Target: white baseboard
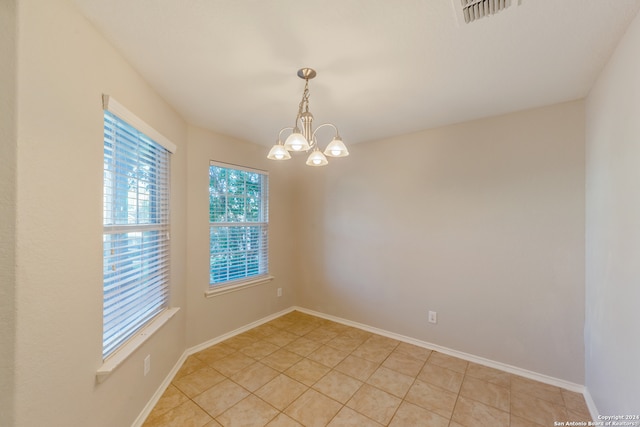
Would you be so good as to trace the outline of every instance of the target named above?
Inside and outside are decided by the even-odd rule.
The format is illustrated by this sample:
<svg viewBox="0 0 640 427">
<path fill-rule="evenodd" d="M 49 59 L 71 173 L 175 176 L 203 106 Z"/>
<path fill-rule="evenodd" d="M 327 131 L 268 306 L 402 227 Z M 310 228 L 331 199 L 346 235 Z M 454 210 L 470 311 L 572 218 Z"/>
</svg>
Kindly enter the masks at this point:
<svg viewBox="0 0 640 427">
<path fill-rule="evenodd" d="M 357 328 L 400 341 L 439 352 L 478 364 L 504 371 L 537 381 L 583 394 L 589 410 L 594 420 L 598 420 L 599 413 L 589 392 L 585 386 L 495 361 L 444 347 L 356 322 L 297 306 L 292 306 L 286 309 L 268 316 L 185 350 L 163 382 L 134 422 L 131 427 L 140 427 L 144 422 L 167 388 L 188 356 L 240 334 L 260 325 L 293 311 L 298 311 L 321 318 Z"/>
</svg>

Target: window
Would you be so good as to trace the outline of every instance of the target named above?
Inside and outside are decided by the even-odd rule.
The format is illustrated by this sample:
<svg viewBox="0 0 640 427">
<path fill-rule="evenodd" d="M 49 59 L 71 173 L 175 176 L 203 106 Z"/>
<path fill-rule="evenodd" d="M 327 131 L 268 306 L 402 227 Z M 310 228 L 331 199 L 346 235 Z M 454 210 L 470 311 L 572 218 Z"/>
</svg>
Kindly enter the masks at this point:
<svg viewBox="0 0 640 427">
<path fill-rule="evenodd" d="M 268 176 L 266 172 L 211 162 L 209 170 L 209 210 L 210 232 L 210 283 L 212 287 L 243 282 L 247 280 L 259 278 L 268 274 Z"/>
<path fill-rule="evenodd" d="M 169 183 L 170 151 L 108 110 L 105 106 L 104 117 L 103 247 L 103 277 L 104 295 L 103 318 L 103 359 L 112 354 L 168 306 L 169 262 Z M 113 99 L 110 106 L 121 107 Z M 175 147 L 169 142 L 170 149 L 175 152 Z M 105 97 L 105 105 L 110 104 Z"/>
</svg>

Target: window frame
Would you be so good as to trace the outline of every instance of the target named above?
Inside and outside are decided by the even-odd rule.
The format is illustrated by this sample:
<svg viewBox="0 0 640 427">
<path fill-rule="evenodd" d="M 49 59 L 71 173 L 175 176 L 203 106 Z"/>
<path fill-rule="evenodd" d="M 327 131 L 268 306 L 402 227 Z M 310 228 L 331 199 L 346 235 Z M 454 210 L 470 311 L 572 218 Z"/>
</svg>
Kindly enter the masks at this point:
<svg viewBox="0 0 640 427">
<path fill-rule="evenodd" d="M 98 382 L 102 381 L 157 330 L 172 317 L 180 308 L 170 307 L 170 274 L 171 257 L 170 228 L 171 194 L 170 190 L 171 174 L 171 158 L 177 147 L 170 141 L 132 113 L 110 96 L 103 94 L 103 126 L 104 130 L 103 147 L 103 159 L 104 166 L 103 191 L 103 333 L 102 354 L 103 364 L 97 371 Z M 107 250 L 107 236 L 129 233 L 147 233 L 151 230 L 156 232 L 161 253 L 147 253 L 146 248 L 140 250 L 144 253 L 147 270 L 149 266 L 149 261 L 156 262 L 159 255 L 163 260 L 151 266 L 157 277 L 161 275 L 161 284 L 153 288 L 162 292 L 159 309 L 153 309 L 153 314 L 149 316 L 140 316 L 142 321 L 126 334 L 126 339 L 117 339 L 117 345 L 107 348 L 106 339 L 107 309 L 111 307 L 106 303 L 105 292 L 107 288 L 108 259 L 115 253 L 111 250 Z M 107 144 L 117 145 L 117 136 L 112 138 L 107 133 L 107 116 L 111 120 L 121 121 L 136 131 L 143 144 L 155 144 L 153 149 L 164 150 L 166 158 L 166 174 L 157 178 L 150 178 L 150 190 L 158 193 L 149 197 L 149 209 L 154 210 L 161 206 L 161 215 L 150 215 L 147 221 L 140 222 L 138 218 L 131 225 L 129 217 L 124 223 L 117 223 L 113 217 L 108 218 L 108 203 L 116 203 L 116 190 L 111 190 L 113 194 L 107 194 L 107 173 L 112 174 L 109 186 L 113 188 L 119 180 L 113 178 L 114 171 L 107 172 Z M 136 146 L 135 150 L 129 147 L 129 151 L 140 156 L 140 146 Z M 138 186 L 142 178 L 140 176 L 134 179 Z M 137 309 L 141 310 L 144 306 L 139 300 Z M 137 165 L 149 163 L 138 160 Z M 142 261 L 140 270 L 144 270 Z M 131 195 L 129 188 L 126 194 Z M 137 215 L 139 209 L 134 209 Z M 151 217 L 155 218 L 152 222 Z"/>
<path fill-rule="evenodd" d="M 263 284 L 273 279 L 269 272 L 269 175 L 268 171 L 211 160 L 208 168 L 209 187 L 209 284 L 205 296 L 209 297 Z M 245 220 L 239 221 L 214 221 L 212 217 L 214 215 L 212 198 L 214 194 L 211 181 L 212 168 L 218 168 L 229 171 L 256 174 L 260 175 L 260 187 L 259 201 L 260 207 L 259 220 L 249 221 Z M 218 282 L 212 281 L 212 266 L 214 253 L 212 240 L 214 228 L 249 228 L 252 227 L 259 227 L 259 241 L 257 249 L 238 251 L 236 253 L 258 252 L 258 270 L 256 274 L 245 275 Z M 225 207 L 224 214 L 225 220 L 229 217 L 228 199 L 238 197 L 246 201 L 250 197 L 245 184 L 243 193 L 231 193 L 227 191 L 218 194 L 225 198 Z M 241 265 L 246 266 L 245 271 L 250 270 L 246 263 Z M 229 244 L 222 246 L 229 248 Z M 218 256 L 223 255 L 219 251 Z M 219 216 L 221 211 L 216 212 Z"/>
</svg>

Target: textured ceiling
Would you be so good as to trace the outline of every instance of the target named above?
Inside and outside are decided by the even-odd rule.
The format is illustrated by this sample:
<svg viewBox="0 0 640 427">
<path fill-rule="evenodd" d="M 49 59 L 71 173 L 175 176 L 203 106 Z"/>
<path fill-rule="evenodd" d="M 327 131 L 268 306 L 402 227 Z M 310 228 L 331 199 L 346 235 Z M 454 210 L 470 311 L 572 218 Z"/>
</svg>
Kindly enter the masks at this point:
<svg viewBox="0 0 640 427">
<path fill-rule="evenodd" d="M 329 121 L 337 125 L 346 145 L 584 97 L 640 6 L 640 0 L 512 0 L 509 8 L 466 25 L 459 12 L 461 0 L 73 0 L 80 10 L 172 106 L 190 123 L 255 143 L 273 145 L 281 128 L 293 125 L 304 83 L 295 73 L 301 67 L 314 67 L 319 75 L 310 82 L 310 108 L 318 124 Z"/>
</svg>

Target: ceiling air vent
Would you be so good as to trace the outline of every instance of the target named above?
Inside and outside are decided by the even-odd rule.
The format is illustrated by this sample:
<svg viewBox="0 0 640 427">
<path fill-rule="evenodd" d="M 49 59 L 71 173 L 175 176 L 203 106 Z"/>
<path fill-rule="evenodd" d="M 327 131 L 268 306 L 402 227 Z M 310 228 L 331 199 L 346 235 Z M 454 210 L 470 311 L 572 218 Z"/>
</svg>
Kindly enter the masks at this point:
<svg viewBox="0 0 640 427">
<path fill-rule="evenodd" d="M 469 23 L 477 19 L 494 14 L 504 9 L 510 5 L 511 0 L 461 0 L 464 18 L 466 23 Z"/>
</svg>

